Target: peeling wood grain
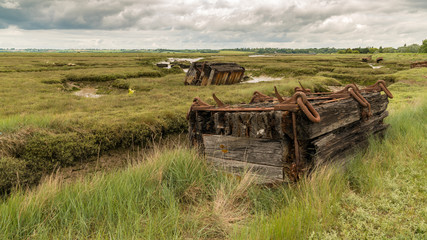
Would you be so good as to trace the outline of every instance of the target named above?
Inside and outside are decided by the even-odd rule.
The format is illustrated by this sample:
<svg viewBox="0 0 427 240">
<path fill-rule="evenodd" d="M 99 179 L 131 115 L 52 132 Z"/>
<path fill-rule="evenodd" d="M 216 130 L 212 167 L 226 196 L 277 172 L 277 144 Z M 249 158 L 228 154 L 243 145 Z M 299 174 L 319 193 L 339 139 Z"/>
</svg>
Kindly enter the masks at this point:
<svg viewBox="0 0 427 240">
<path fill-rule="evenodd" d="M 253 174 L 254 174 L 257 179 L 258 184 L 259 183 L 285 182 L 289 182 L 289 179 L 285 176 L 283 176 L 283 169 L 280 167 L 276 167 L 249 163 L 245 162 L 229 160 L 225 160 L 220 158 L 211 157 L 207 157 L 207 160 L 215 165 L 215 166 L 223 169 L 237 174 L 241 174 L 246 171 L 248 171 Z"/>
<path fill-rule="evenodd" d="M 283 167 L 283 156 L 287 155 L 288 148 L 287 150 L 288 142 L 281 140 L 283 141 L 269 139 L 245 138 L 229 136 L 213 135 L 205 135 L 203 137 L 203 142 L 205 149 L 205 156 L 210 157 L 221 158 L 227 160 L 241 161 L 246 162 L 272 166 Z"/>
</svg>

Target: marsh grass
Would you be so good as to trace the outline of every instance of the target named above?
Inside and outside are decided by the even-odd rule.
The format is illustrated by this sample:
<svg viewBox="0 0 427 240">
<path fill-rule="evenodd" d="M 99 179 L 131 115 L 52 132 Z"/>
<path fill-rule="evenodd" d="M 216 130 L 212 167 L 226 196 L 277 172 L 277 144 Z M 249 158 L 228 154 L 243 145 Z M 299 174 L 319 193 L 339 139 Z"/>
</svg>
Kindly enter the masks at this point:
<svg viewBox="0 0 427 240">
<path fill-rule="evenodd" d="M 215 170 L 194 152 L 194 151 L 178 145 L 158 148 L 150 154 L 140 158 L 137 164 L 130 165 L 127 169 L 112 173 L 100 173 L 71 184 L 62 183 L 60 179 L 53 177 L 47 178 L 39 187 L 28 192 L 18 190 L 0 205 L 0 237 L 10 239 L 29 238 L 39 239 L 52 238 L 85 239 L 92 238 L 115 238 L 128 239 L 132 238 L 179 239 L 187 237 L 208 239 L 215 238 L 247 238 L 248 229 L 250 238 L 276 238 L 304 236 L 324 225 L 318 223 L 318 218 L 322 217 L 329 224 L 330 209 L 323 206 L 335 202 L 339 192 L 336 186 L 344 186 L 330 169 L 324 168 L 295 186 L 278 186 L 272 189 L 254 184 L 254 177 L 247 173 L 240 178 Z M 295 226 L 295 222 L 299 222 L 300 226 Z M 331 190 L 335 190 L 334 194 L 330 195 Z M 273 225 L 266 224 L 272 221 Z"/>
<path fill-rule="evenodd" d="M 384 63 L 391 62 L 383 68 L 374 70 L 360 60 L 360 55 L 275 55 L 274 57 L 250 58 L 247 54 L 228 52 L 223 54 L 120 54 L 114 53 L 20 54 L 10 53 L 0 54 L 0 139 L 1 153 L 9 153 L 1 156 L 25 161 L 29 175 L 39 175 L 50 172 L 56 165 L 70 165 L 90 160 L 99 154 L 104 154 L 113 149 L 144 145 L 152 139 L 186 131 L 187 125 L 185 117 L 194 97 L 198 96 L 210 104 L 215 104 L 212 98 L 213 92 L 226 104 L 249 102 L 254 91 L 260 91 L 272 97 L 275 84 L 283 96 L 290 96 L 300 81 L 307 88 L 317 91 L 327 91 L 327 85 L 344 85 L 349 82 L 368 83 L 391 76 L 390 81 L 402 81 L 395 86 L 405 87 L 412 84 L 410 79 L 415 78 L 417 84 L 421 85 L 426 74 L 425 70 L 409 69 L 409 63 L 415 59 L 424 59 L 425 54 L 408 54 L 397 57 L 384 53 Z M 185 74 L 178 68 L 166 70 L 157 68 L 153 63 L 164 60 L 169 57 L 201 57 L 208 61 L 235 62 L 247 68 L 247 74 L 283 76 L 281 80 L 254 84 L 240 84 L 224 86 L 184 86 L 183 81 Z M 68 76 L 73 76 L 81 88 L 87 87 L 96 88 L 103 96 L 96 99 L 77 97 L 60 83 Z M 119 79 L 123 79 L 120 89 L 112 84 Z M 134 89 L 135 93 L 130 96 L 124 86 Z M 402 93 L 404 98 L 413 98 L 413 93 Z M 37 166 L 38 174 L 30 166 Z M 11 145 L 10 139 L 14 142 L 22 145 Z"/>
<path fill-rule="evenodd" d="M 232 214 L 236 198 L 243 198 L 251 179 L 246 181 L 229 180 L 225 174 L 213 171 L 209 166 L 192 151 L 179 147 L 175 149 L 158 151 L 145 158 L 138 164 L 113 174 L 98 174 L 84 180 L 71 184 L 64 184 L 54 178 L 47 179 L 39 188 L 29 193 L 17 192 L 5 202 L 1 209 L 1 229 L 0 236 L 7 239 L 32 237 L 40 239 L 47 238 L 65 237 L 74 239 L 103 238 L 111 237 L 124 239 L 137 238 L 171 239 L 192 236 L 205 238 L 223 236 L 227 223 L 236 221 Z M 26 204 L 16 204 L 24 200 Z"/>
<path fill-rule="evenodd" d="M 366 152 L 359 153 L 351 160 L 346 173 L 350 187 L 344 191 L 340 205 L 335 226 L 314 236 L 320 239 L 330 238 L 351 239 L 359 238 L 366 239 L 425 239 L 427 235 L 427 230 L 425 205 L 427 198 L 425 191 L 427 187 L 427 143 L 426 139 L 427 133 L 427 108 L 426 89 L 419 86 L 409 86 L 405 84 L 396 84 L 391 87 L 397 94 L 391 103 L 391 116 L 386 119 L 390 126 L 383 141 L 372 139 Z M 412 98 L 405 98 L 408 93 Z"/>
<path fill-rule="evenodd" d="M 26 115 L 22 114 L 24 115 L 11 115 L 6 117 L 0 118 L 0 129 L 1 135 L 6 134 L 9 132 L 13 132 L 24 127 L 41 128 L 47 128 L 50 124 L 53 121 L 52 116 L 46 115 L 40 116 L 42 115 L 36 115 L 34 114 L 30 115 Z"/>
<path fill-rule="evenodd" d="M 304 178 L 297 184 L 276 186 L 271 188 L 254 184 L 251 174 L 245 174 L 240 178 L 216 170 L 194 151 L 187 148 L 177 141 L 152 146 L 152 150 L 135 156 L 126 169 L 108 173 L 98 173 L 71 183 L 63 183 L 60 178 L 50 177 L 34 190 L 18 189 L 0 203 L 0 239 L 20 239 L 24 238 L 41 239 L 102 239 L 107 238 L 130 239 L 181 239 L 185 238 L 208 239 L 330 239 L 381 238 L 386 239 L 395 237 L 421 239 L 425 238 L 426 229 L 424 205 L 426 201 L 426 128 L 427 103 L 424 97 L 425 90 L 419 88 L 411 108 L 406 107 L 408 102 L 400 101 L 398 93 L 390 105 L 391 115 L 386 119 L 391 126 L 383 141 L 372 139 L 369 148 L 355 156 L 348 166 L 333 164 L 318 167 L 314 173 Z M 410 86 L 400 85 L 401 92 L 412 91 Z"/>
</svg>

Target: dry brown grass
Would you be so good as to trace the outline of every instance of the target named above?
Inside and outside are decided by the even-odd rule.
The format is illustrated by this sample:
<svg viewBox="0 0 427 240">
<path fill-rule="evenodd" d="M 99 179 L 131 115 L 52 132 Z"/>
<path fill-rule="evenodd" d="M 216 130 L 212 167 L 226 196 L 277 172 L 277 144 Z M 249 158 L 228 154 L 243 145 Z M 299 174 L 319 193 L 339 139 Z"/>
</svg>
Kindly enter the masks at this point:
<svg viewBox="0 0 427 240">
<path fill-rule="evenodd" d="M 23 128 L 18 131 L 10 134 L 8 134 L 0 135 L 0 157 L 12 157 L 17 155 L 24 147 L 29 137 L 33 134 L 34 130 L 30 128 Z"/>
</svg>

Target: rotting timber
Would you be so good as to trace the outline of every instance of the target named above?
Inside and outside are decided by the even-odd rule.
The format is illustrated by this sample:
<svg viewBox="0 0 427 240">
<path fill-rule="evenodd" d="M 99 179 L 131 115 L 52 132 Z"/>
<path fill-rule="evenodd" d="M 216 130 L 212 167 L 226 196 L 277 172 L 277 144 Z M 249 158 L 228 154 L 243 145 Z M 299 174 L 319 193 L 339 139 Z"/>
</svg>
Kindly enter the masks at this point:
<svg viewBox="0 0 427 240">
<path fill-rule="evenodd" d="M 258 180 L 265 183 L 297 181 L 301 176 L 320 164 L 332 161 L 344 161 L 346 157 L 357 149 L 367 146 L 369 135 L 382 136 L 388 125 L 383 123 L 384 118 L 388 116 L 387 107 L 389 98 L 393 97 L 382 79 L 375 84 L 360 90 L 355 84 L 348 84 L 343 90 L 336 92 L 313 93 L 308 89 L 301 87 L 295 88 L 295 94 L 289 98 L 283 98 L 275 87 L 275 97 L 268 96 L 259 92 L 255 92 L 249 104 L 226 105 L 213 94 L 216 106 L 210 105 L 204 102 L 199 98 L 195 98 L 187 116 L 189 123 L 189 136 L 191 144 L 202 152 L 210 162 L 217 166 L 238 174 L 246 169 L 251 171 L 258 176 Z"/>
<path fill-rule="evenodd" d="M 195 62 L 191 64 L 184 81 L 185 85 L 197 85 L 201 86 L 214 85 L 226 85 L 238 83 L 242 80 L 244 76 L 245 68 L 240 66 L 235 63 L 226 63 L 204 62 Z"/>
</svg>

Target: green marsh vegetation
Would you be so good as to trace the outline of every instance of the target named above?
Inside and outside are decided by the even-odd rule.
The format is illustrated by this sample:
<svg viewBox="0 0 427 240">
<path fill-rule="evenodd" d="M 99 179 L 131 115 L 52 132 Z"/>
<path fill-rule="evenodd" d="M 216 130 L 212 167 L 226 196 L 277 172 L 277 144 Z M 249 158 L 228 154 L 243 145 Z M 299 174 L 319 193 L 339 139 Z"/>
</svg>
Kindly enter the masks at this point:
<svg viewBox="0 0 427 240">
<path fill-rule="evenodd" d="M 372 70 L 368 65 L 360 63 L 359 56 L 324 55 L 320 56 L 298 55 L 280 55 L 272 57 L 249 57 L 248 53 L 224 52 L 219 54 L 121 53 L 1 53 L 0 58 L 0 143 L 1 157 L 23 160 L 16 162 L 24 163 L 23 168 L 27 169 L 28 175 L 36 176 L 27 181 L 23 174 L 20 178 L 21 183 L 37 182 L 41 175 L 56 168 L 88 160 L 111 149 L 126 148 L 132 145 L 142 145 L 154 138 L 186 131 L 185 115 L 194 97 L 198 96 L 213 104 L 211 95 L 214 91 L 226 103 L 248 102 L 255 89 L 271 95 L 275 84 L 284 95 L 289 95 L 300 80 L 305 86 L 319 91 L 326 90 L 325 85 L 340 85 L 346 82 L 325 75 L 325 71 L 331 73 L 337 68 Z M 180 68 L 162 69 L 155 66 L 156 62 L 163 61 L 170 57 L 179 58 L 203 58 L 208 61 L 236 62 L 247 68 L 249 76 L 263 75 L 283 78 L 279 81 L 253 84 L 242 84 L 231 86 L 220 86 L 200 87 L 183 85 L 184 72 Z M 88 88 L 103 96 L 97 98 L 86 98 L 74 95 L 76 92 Z M 1 191 L 9 191 L 11 183 L 0 187 Z M 128 87 L 136 91 L 133 95 L 128 96 Z M 382 71 L 384 75 L 391 74 L 394 70 Z M 17 179 L 8 175 L 7 179 Z M 5 163 L 1 168 L 8 168 Z"/>
<path fill-rule="evenodd" d="M 425 59 L 425 54 L 381 54 L 384 60 L 383 68 L 375 69 L 360 61 L 360 55 L 283 55 L 255 58 L 227 53 L 216 54 L 83 54 L 2 54 L 0 74 L 0 131 L 1 175 L 0 187 L 5 191 L 13 191 L 0 202 L 0 238 L 9 239 L 33 238 L 38 239 L 53 238 L 149 238 L 156 239 L 209 238 L 254 239 L 319 238 L 408 238 L 423 239 L 426 235 L 426 134 L 426 69 L 408 69 L 411 61 Z M 37 183 L 42 175 L 59 166 L 66 166 L 89 160 L 112 149 L 142 145 L 164 136 L 186 131 L 185 115 L 193 97 L 198 96 L 212 104 L 211 93 L 215 92 L 225 103 L 248 102 L 255 89 L 272 96 L 274 84 L 286 95 L 300 82 L 308 88 L 323 90 L 329 85 L 341 85 L 354 80 L 336 78 L 333 74 L 362 76 L 354 79 L 355 83 L 364 84 L 376 80 L 362 77 L 378 69 L 374 76 L 380 79 L 388 76 L 395 99 L 391 100 L 388 122 L 392 126 L 382 142 L 373 139 L 370 148 L 356 156 L 345 171 L 342 166 L 326 166 L 296 185 L 267 188 L 253 184 L 250 175 L 238 179 L 220 171 L 215 171 L 183 143 L 179 142 L 153 148 L 150 154 L 142 154 L 135 157 L 136 164 L 112 173 L 98 173 L 72 183 L 63 183 L 60 178 L 48 178 L 36 188 L 26 191 L 25 184 Z M 253 76 L 265 75 L 284 77 L 279 81 L 229 86 L 196 87 L 183 85 L 184 72 L 166 72 L 151 65 L 168 57 L 201 57 L 207 60 L 238 62 Z M 94 87 L 106 93 L 100 98 L 83 98 L 74 95 L 70 83 L 79 88 Z M 100 76 L 121 75 L 117 79 L 105 81 L 67 81 L 69 74 L 76 76 Z M 126 89 L 113 86 L 118 79 L 137 91 L 129 97 Z M 126 77 L 139 72 L 158 72 L 160 76 Z M 61 66 L 41 66 L 48 61 L 65 63 Z M 283 68 L 287 63 L 298 69 Z"/>
<path fill-rule="evenodd" d="M 198 96 L 212 104 L 211 94 L 215 92 L 226 103 L 234 103 L 247 102 L 255 90 L 271 95 L 275 84 L 284 95 L 292 95 L 292 89 L 301 81 L 305 86 L 318 91 L 325 91 L 327 85 L 341 85 L 351 82 L 362 84 L 372 83 L 379 79 L 385 79 L 391 82 L 408 77 L 423 82 L 423 70 L 409 70 L 409 62 L 423 59 L 423 54 L 394 54 L 382 55 L 385 59 L 385 68 L 373 69 L 367 64 L 360 61 L 361 55 L 270 55 L 263 57 L 250 57 L 250 53 L 225 51 L 218 54 L 133 53 L 4 53 L 0 55 L 0 143 L 1 157 L 18 158 L 24 161 L 31 175 L 39 175 L 56 167 L 89 160 L 94 156 L 114 149 L 143 144 L 152 139 L 186 130 L 185 114 L 194 96 Z M 242 84 L 231 86 L 218 86 L 200 87 L 183 85 L 184 72 L 178 68 L 162 69 L 155 67 L 154 63 L 165 60 L 169 57 L 180 58 L 203 58 L 208 61 L 237 62 L 246 68 L 248 75 L 256 77 L 261 75 L 283 78 L 278 81 L 253 84 Z M 103 96 L 99 98 L 85 98 L 73 95 L 77 90 L 91 88 Z M 127 91 L 128 87 L 137 91 L 129 97 Z M 404 70 L 398 70 L 404 65 Z"/>
<path fill-rule="evenodd" d="M 29 192 L 17 190 L 0 204 L 0 237 L 7 239 L 20 239 L 24 238 L 45 239 L 65 238 L 74 239 L 112 238 L 125 239 L 181 239 L 185 238 L 210 239 L 290 239 L 311 238 L 315 239 L 396 238 L 424 239 L 427 233 L 425 205 L 426 200 L 426 133 L 427 101 L 422 99 L 425 89 L 416 91 L 413 99 L 409 100 L 414 106 L 407 109 L 408 100 L 399 95 L 391 104 L 391 115 L 386 121 L 392 125 L 383 142 L 372 139 L 369 149 L 356 155 L 346 170 L 340 165 L 325 166 L 295 185 L 269 188 L 253 184 L 250 174 L 238 179 L 222 171 L 216 171 L 192 150 L 188 149 L 179 141 L 154 147 L 150 153 L 135 157 L 138 163 L 113 173 L 98 173 L 73 183 L 63 183 L 60 178 L 51 177 Z M 415 91 L 402 83 L 399 87 L 402 92 Z"/>
</svg>

